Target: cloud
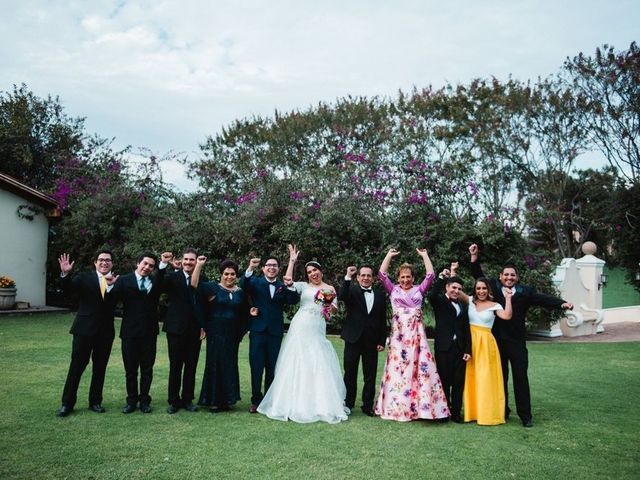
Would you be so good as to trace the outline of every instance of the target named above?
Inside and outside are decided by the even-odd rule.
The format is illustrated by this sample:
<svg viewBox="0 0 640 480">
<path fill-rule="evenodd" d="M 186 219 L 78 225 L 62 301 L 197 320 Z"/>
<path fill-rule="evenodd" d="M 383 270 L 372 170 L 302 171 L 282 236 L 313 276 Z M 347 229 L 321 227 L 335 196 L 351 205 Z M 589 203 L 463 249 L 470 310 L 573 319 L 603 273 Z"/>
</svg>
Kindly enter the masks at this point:
<svg viewBox="0 0 640 480">
<path fill-rule="evenodd" d="M 556 73 L 566 56 L 592 51 L 605 41 L 625 49 L 637 34 L 640 12 L 631 0 L 610 2 L 605 10 L 596 0 L 558 2 L 549 0 L 510 2 L 503 0 L 445 2 L 435 1 L 330 0 L 310 2 L 288 0 L 228 2 L 192 1 L 25 0 L 4 5 L 0 24 L 6 40 L 0 44 L 0 90 L 24 82 L 38 95 L 57 94 L 72 115 L 87 116 L 86 126 L 104 137 L 116 137 L 117 144 L 148 147 L 160 154 L 171 149 L 197 156 L 198 144 L 235 119 L 255 115 L 270 115 L 276 110 L 304 109 L 321 101 L 331 102 L 338 97 L 368 95 L 394 96 L 399 89 L 468 81 L 475 77 L 513 77 L 524 79 Z"/>
</svg>

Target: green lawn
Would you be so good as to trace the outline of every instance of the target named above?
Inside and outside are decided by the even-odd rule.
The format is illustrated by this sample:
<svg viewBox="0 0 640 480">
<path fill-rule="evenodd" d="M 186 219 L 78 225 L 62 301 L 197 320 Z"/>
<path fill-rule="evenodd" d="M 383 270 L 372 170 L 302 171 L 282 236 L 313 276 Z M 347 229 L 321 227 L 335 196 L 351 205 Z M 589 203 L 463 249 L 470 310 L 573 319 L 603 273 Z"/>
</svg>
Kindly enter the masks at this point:
<svg viewBox="0 0 640 480">
<path fill-rule="evenodd" d="M 605 272 L 608 276 L 608 284 L 604 287 L 603 298 L 603 308 L 622 307 L 627 306 L 640 305 L 640 292 L 634 289 L 627 281 L 624 269 L 618 268 L 609 268 L 605 267 Z"/>
<path fill-rule="evenodd" d="M 516 419 L 497 427 L 419 422 L 404 424 L 364 416 L 358 409 L 347 422 L 338 425 L 285 423 L 246 413 L 250 396 L 246 338 L 242 345 L 240 361 L 243 400 L 232 413 L 183 412 L 170 416 L 165 413 L 168 366 L 165 337 L 161 334 L 152 393 L 155 411 L 147 416 L 138 412 L 125 416 L 119 412 L 124 403 L 124 375 L 118 338 L 107 373 L 104 404 L 108 413 L 98 415 L 85 409 L 89 375 L 82 379 L 76 413 L 65 419 L 55 417 L 68 365 L 71 337 L 67 333 L 72 317 L 67 315 L 0 317 L 0 406 L 0 478 L 105 478 L 128 479 L 151 478 L 304 478 L 437 478 L 498 479 L 529 478 L 542 479 L 637 478 L 640 468 L 638 399 L 640 395 L 640 343 L 602 344 L 575 344 L 533 343 L 529 345 L 535 428 L 525 430 Z M 343 344 L 336 339 L 333 343 L 341 356 Z"/>
</svg>

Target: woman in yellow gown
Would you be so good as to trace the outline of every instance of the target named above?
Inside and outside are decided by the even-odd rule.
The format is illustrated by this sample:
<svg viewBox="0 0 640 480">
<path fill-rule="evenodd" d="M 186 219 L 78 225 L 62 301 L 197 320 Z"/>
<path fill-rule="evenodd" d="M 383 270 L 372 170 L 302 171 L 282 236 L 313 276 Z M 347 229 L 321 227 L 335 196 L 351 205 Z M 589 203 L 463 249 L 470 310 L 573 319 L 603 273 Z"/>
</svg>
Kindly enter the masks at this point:
<svg viewBox="0 0 640 480">
<path fill-rule="evenodd" d="M 472 355 L 466 366 L 465 380 L 463 398 L 465 422 L 476 421 L 478 425 L 496 425 L 505 423 L 505 400 L 503 379 L 500 356 L 496 341 L 491 331 L 496 316 L 504 320 L 510 320 L 512 315 L 511 291 L 504 291 L 505 305 L 504 309 L 500 304 L 494 302 L 489 281 L 485 278 L 478 278 L 474 284 L 473 297 L 461 294 L 461 299 L 469 305 L 468 312 L 471 336 Z"/>
</svg>

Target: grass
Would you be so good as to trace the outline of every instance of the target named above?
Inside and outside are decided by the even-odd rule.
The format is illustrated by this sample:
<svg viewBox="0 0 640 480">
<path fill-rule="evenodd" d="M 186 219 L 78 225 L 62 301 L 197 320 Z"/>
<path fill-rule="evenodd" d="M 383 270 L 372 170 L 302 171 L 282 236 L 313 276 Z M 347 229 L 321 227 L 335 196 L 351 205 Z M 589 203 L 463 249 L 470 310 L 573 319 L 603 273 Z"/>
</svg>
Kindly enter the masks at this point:
<svg viewBox="0 0 640 480">
<path fill-rule="evenodd" d="M 105 384 L 105 414 L 96 414 L 86 410 L 89 372 L 83 377 L 76 412 L 63 420 L 55 417 L 69 361 L 71 338 L 67 333 L 72 318 L 69 314 L 44 316 L 16 316 L 0 319 L 0 406 L 0 478 L 92 478 L 96 479 L 181 478 L 440 478 L 538 478 L 637 478 L 640 465 L 637 436 L 640 429 L 636 405 L 640 390 L 637 373 L 640 368 L 640 343 L 598 344 L 531 343 L 529 349 L 535 428 L 525 430 L 515 418 L 499 427 L 418 422 L 404 424 L 367 417 L 357 409 L 347 422 L 336 425 L 283 423 L 247 413 L 249 396 L 248 341 L 243 341 L 240 352 L 242 399 L 233 412 L 220 414 L 180 412 L 172 416 L 165 414 L 168 367 L 165 338 L 161 333 L 152 391 L 154 410 L 152 414 L 121 414 L 125 393 L 119 338 L 115 342 Z M 341 357 L 343 344 L 336 338 L 333 344 Z M 204 348 L 198 374 L 203 372 Z"/>
<path fill-rule="evenodd" d="M 608 274 L 608 284 L 604 287 L 603 298 L 603 308 L 623 307 L 627 306 L 640 305 L 640 293 L 632 285 L 628 283 L 625 274 L 625 270 L 621 268 L 611 268 L 605 267 L 604 273 Z"/>
</svg>

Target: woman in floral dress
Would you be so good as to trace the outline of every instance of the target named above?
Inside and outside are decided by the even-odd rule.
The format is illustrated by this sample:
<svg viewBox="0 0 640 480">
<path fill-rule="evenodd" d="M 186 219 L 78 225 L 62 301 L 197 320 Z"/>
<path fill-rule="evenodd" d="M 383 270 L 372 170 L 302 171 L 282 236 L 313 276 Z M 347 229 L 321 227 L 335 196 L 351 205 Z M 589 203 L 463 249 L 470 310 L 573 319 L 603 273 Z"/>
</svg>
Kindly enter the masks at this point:
<svg viewBox="0 0 640 480">
<path fill-rule="evenodd" d="M 423 322 L 422 307 L 423 296 L 434 280 L 434 270 L 426 249 L 417 249 L 418 254 L 422 257 L 426 270 L 426 277 L 419 286 L 414 286 L 414 270 L 410 264 L 402 264 L 398 270 L 398 284 L 393 285 L 387 274 L 391 260 L 400 253 L 392 248 L 388 252 L 380 267 L 379 277 L 391 300 L 393 314 L 391 335 L 389 339 L 388 352 L 381 383 L 380 391 L 375 409 L 375 413 L 385 419 L 400 421 L 409 421 L 419 419 L 447 419 L 450 414 L 446 399 L 433 357 L 429 348 Z"/>
</svg>

